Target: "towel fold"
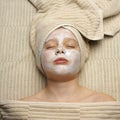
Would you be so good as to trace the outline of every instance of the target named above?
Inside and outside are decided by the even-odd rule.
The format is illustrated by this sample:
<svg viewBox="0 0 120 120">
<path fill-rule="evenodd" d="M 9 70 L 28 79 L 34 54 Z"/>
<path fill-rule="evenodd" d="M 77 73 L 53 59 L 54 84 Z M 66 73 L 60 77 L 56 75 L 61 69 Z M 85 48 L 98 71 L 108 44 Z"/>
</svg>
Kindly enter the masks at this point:
<svg viewBox="0 0 120 120">
<path fill-rule="evenodd" d="M 6 101 L 0 103 L 2 118 L 4 120 L 44 120 L 42 119 L 47 120 L 120 120 L 120 104 L 119 102 L 101 103 L 59 103 L 41 102 L 29 102 L 11 101 Z"/>
<path fill-rule="evenodd" d="M 50 19 L 54 20 L 57 18 L 61 18 L 56 20 L 60 21 L 60 19 L 65 19 L 73 22 L 71 24 L 77 25 L 76 26 L 84 36 L 91 40 L 97 40 L 102 39 L 104 35 L 108 35 L 113 36 L 119 31 L 120 31 L 120 24 L 119 19 L 120 17 L 116 15 L 120 14 L 120 1 L 116 0 L 103 0 L 105 1 L 97 0 L 92 0 L 94 1 L 88 0 L 56 0 L 58 1 L 50 0 L 29 0 L 36 8 L 41 17 L 41 22 L 45 16 L 48 21 L 45 22 L 49 23 Z M 117 23 L 115 22 L 119 23 L 113 25 L 113 23 Z M 54 25 L 56 22 L 57 21 L 54 21 Z M 64 24 L 66 23 L 64 20 Z M 48 15 L 48 19 L 47 17 Z"/>
</svg>

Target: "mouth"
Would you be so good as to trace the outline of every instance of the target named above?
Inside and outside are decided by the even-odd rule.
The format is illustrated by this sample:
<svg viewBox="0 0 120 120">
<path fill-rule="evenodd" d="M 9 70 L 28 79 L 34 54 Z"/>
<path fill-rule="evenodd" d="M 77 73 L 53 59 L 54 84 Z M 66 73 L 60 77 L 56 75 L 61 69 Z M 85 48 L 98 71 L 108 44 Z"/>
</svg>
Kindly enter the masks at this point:
<svg viewBox="0 0 120 120">
<path fill-rule="evenodd" d="M 55 60 L 54 59 L 54 64 L 68 64 L 69 61 L 67 59 L 63 58 L 59 58 Z"/>
</svg>

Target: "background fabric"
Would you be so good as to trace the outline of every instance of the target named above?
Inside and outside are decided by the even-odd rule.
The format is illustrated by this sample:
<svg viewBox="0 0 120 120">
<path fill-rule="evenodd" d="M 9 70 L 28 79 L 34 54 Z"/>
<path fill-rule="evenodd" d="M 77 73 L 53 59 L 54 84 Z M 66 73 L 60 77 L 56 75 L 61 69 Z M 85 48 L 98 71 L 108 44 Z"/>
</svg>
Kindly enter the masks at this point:
<svg viewBox="0 0 120 120">
<path fill-rule="evenodd" d="M 36 13 L 36 9 L 35 8 L 29 1 L 25 0 L 0 0 L 0 99 L 3 100 L 16 100 L 21 98 L 27 96 L 31 95 L 43 88 L 45 84 L 45 81 L 41 78 L 43 78 L 36 67 L 34 57 L 31 49 L 29 43 L 29 37 L 30 25 L 33 17 Z M 119 102 L 120 98 L 120 66 L 120 46 L 119 42 L 120 36 L 120 32 L 118 31 L 114 36 L 114 37 L 109 36 L 105 36 L 104 40 L 96 42 L 91 42 L 91 47 L 89 59 L 82 72 L 80 76 L 80 84 L 89 88 L 109 94 L 116 98 Z M 116 16 L 112 16 L 108 21 L 112 19 L 118 19 L 119 15 L 119 14 Z M 117 26 L 119 22 L 113 22 L 112 26 Z"/>
</svg>

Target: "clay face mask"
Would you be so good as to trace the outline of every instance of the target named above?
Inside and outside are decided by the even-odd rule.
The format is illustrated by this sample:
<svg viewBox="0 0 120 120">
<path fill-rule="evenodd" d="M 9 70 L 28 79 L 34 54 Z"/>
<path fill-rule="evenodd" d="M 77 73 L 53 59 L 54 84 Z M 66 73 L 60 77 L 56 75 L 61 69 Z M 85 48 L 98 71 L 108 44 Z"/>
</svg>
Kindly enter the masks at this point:
<svg viewBox="0 0 120 120">
<path fill-rule="evenodd" d="M 78 73 L 80 68 L 80 51 L 78 43 L 75 36 L 74 36 L 72 32 L 68 30 L 63 28 L 58 28 L 60 29 L 57 29 L 50 34 L 46 40 L 41 53 L 42 66 L 44 71 L 46 75 L 50 73 L 57 75 L 68 75 L 72 74 L 74 75 Z"/>
</svg>

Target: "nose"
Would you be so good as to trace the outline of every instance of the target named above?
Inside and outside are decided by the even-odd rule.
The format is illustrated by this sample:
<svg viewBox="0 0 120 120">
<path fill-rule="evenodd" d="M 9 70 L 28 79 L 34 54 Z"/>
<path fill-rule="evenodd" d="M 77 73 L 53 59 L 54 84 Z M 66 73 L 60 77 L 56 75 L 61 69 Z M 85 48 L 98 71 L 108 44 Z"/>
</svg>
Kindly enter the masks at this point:
<svg viewBox="0 0 120 120">
<path fill-rule="evenodd" d="M 57 48 L 55 52 L 55 55 L 61 54 L 65 54 L 65 50 L 62 46 L 61 48 Z"/>
</svg>

